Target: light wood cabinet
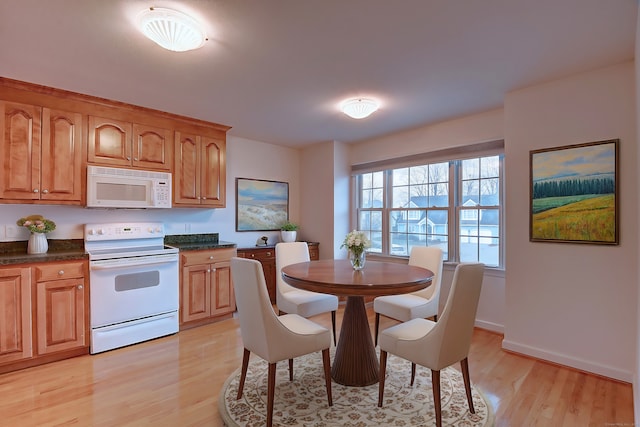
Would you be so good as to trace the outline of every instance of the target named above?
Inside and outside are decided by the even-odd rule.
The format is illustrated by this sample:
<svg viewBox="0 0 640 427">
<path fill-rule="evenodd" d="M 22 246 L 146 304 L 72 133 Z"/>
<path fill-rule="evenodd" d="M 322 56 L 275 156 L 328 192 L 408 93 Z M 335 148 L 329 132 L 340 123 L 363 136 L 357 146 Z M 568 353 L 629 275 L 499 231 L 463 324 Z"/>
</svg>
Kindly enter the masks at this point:
<svg viewBox="0 0 640 427">
<path fill-rule="evenodd" d="M 85 281 L 83 263 L 61 263 L 49 264 L 36 267 L 36 309 L 37 353 L 42 355 L 54 352 L 82 347 L 87 345 L 85 310 Z"/>
<path fill-rule="evenodd" d="M 0 304 L 2 316 L 0 323 L 0 364 L 29 358 L 33 355 L 31 314 L 31 272 L 30 268 L 11 267 L 13 268 L 0 268 Z"/>
<path fill-rule="evenodd" d="M 0 373 L 71 357 L 89 352 L 87 331 L 89 323 L 87 314 L 88 302 L 86 286 L 87 268 L 87 261 L 69 261 L 65 262 L 40 263 L 22 267 L 0 267 L 0 312 L 3 316 L 0 326 Z"/>
<path fill-rule="evenodd" d="M 175 160 L 173 193 L 174 191 L 174 205 L 179 206 L 206 207 L 226 207 L 226 140 L 177 131 L 175 135 Z"/>
<path fill-rule="evenodd" d="M 88 163 L 117 167 L 133 167 L 137 168 L 170 171 L 173 145 L 172 132 L 167 129 L 108 118 L 89 115 Z"/>
<path fill-rule="evenodd" d="M 81 204 L 83 199 L 82 188 L 82 158 L 84 151 L 84 141 L 82 137 L 83 125 L 83 114 L 32 105 L 0 101 L 0 158 L 3 162 L 0 180 L 0 198 L 4 201 L 45 201 L 75 204 Z"/>
<path fill-rule="evenodd" d="M 250 248 L 242 248 L 237 250 L 237 256 L 240 257 L 258 260 L 262 265 L 266 284 L 269 296 L 272 304 L 276 304 L 276 277 L 277 273 L 276 269 L 275 246 L 271 245 L 269 246 Z M 319 260 L 319 243 L 315 242 L 308 242 L 310 260 Z"/>
<path fill-rule="evenodd" d="M 181 328 L 195 326 L 230 317 L 235 310 L 235 300 L 231 278 L 230 261 L 236 254 L 235 248 L 225 248 L 221 249 L 189 251 L 181 253 L 181 283 L 180 300 Z"/>
</svg>

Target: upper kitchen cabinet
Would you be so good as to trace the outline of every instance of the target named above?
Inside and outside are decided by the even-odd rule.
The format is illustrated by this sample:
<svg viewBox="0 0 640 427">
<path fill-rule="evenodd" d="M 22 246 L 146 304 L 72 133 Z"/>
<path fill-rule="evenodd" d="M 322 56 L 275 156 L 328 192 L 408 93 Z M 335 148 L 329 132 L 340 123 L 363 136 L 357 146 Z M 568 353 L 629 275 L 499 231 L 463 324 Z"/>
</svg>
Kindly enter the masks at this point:
<svg viewBox="0 0 640 427">
<path fill-rule="evenodd" d="M 3 169 L 0 175 L 0 199 L 6 203 L 24 203 L 28 201 L 38 201 L 65 204 L 82 204 L 82 159 L 84 150 L 83 131 L 83 117 L 81 113 L 20 103 L 10 102 L 0 100 L 0 157 Z"/>
<path fill-rule="evenodd" d="M 224 137 L 217 138 L 186 133 L 177 131 L 175 137 L 175 156 L 174 179 L 174 206 L 195 207 L 226 207 L 226 141 Z"/>
<path fill-rule="evenodd" d="M 172 142 L 172 132 L 167 129 L 108 118 L 93 116 L 89 116 L 88 163 L 110 166 L 120 166 L 146 169 L 171 171 Z"/>
</svg>

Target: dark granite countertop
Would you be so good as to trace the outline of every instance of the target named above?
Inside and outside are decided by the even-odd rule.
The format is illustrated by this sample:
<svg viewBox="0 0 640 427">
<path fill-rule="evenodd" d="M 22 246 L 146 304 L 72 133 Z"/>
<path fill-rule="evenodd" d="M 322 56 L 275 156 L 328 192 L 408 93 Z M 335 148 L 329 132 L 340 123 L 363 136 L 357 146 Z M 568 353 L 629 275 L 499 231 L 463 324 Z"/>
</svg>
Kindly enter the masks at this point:
<svg viewBox="0 0 640 427">
<path fill-rule="evenodd" d="M 172 246 L 177 248 L 181 251 L 202 250 L 222 248 L 235 248 L 236 244 L 231 242 L 221 241 L 220 242 L 218 233 L 207 233 L 203 234 L 175 235 L 166 235 L 164 241 L 166 245 Z"/>
<path fill-rule="evenodd" d="M 81 239 L 48 239 L 49 248 L 47 253 L 43 254 L 27 254 L 27 241 L 4 242 L 0 242 L 0 265 L 7 265 L 40 262 L 64 261 L 89 259 L 84 249 L 84 241 Z"/>
</svg>

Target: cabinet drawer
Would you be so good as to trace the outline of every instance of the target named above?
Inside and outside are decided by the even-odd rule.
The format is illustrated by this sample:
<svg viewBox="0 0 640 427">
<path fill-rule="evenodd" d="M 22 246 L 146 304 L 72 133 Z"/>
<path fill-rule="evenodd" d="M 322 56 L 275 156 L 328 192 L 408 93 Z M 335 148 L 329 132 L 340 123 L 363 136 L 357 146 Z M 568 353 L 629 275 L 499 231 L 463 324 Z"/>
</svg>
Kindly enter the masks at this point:
<svg viewBox="0 0 640 427">
<path fill-rule="evenodd" d="M 186 252 L 181 255 L 182 266 L 205 264 L 225 261 L 229 261 L 232 257 L 236 256 L 236 248 L 223 248 L 225 249 L 220 249 L 196 251 L 192 251 Z"/>
<path fill-rule="evenodd" d="M 238 252 L 238 256 L 245 258 L 258 260 L 259 261 L 268 261 L 275 260 L 275 251 L 274 247 L 269 249 L 262 249 L 256 250 L 242 251 Z"/>
<path fill-rule="evenodd" d="M 35 267 L 35 277 L 37 282 L 73 278 L 79 278 L 84 276 L 84 262 L 72 262 L 70 263 L 60 263 L 42 264 Z"/>
</svg>

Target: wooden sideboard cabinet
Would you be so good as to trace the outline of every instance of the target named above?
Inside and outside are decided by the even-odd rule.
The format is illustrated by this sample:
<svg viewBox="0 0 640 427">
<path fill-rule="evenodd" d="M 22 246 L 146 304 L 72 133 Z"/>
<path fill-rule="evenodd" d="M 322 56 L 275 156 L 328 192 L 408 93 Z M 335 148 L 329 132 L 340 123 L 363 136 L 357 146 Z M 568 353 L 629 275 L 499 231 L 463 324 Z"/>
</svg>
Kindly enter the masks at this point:
<svg viewBox="0 0 640 427">
<path fill-rule="evenodd" d="M 83 114 L 76 112 L 72 112 L 13 102 L 0 101 L 0 158 L 3 170 L 0 174 L 0 199 L 9 203 L 31 201 L 66 204 L 81 204 L 83 199 L 82 188 L 82 161 L 85 140 L 82 135 L 83 129 Z"/>
<path fill-rule="evenodd" d="M 192 327 L 231 317 L 236 308 L 230 269 L 230 262 L 232 257 L 236 256 L 236 248 L 223 248 L 219 249 L 186 251 L 181 252 L 180 260 L 180 319 L 181 329 Z"/>
<path fill-rule="evenodd" d="M 1 373 L 75 356 L 89 353 L 88 332 L 88 295 L 86 291 L 87 271 L 88 266 L 86 261 L 67 261 L 31 264 L 27 266 L 0 267 L 0 311 L 4 312 L 4 321 L 0 323 L 0 367 Z"/>
<path fill-rule="evenodd" d="M 275 247 L 273 244 L 268 246 L 264 246 L 251 248 L 241 248 L 237 250 L 237 256 L 251 259 L 255 259 L 261 262 L 270 299 L 272 304 L 276 304 L 276 270 Z M 310 259 L 315 260 L 319 260 L 319 243 L 315 242 L 308 242 Z"/>
</svg>

